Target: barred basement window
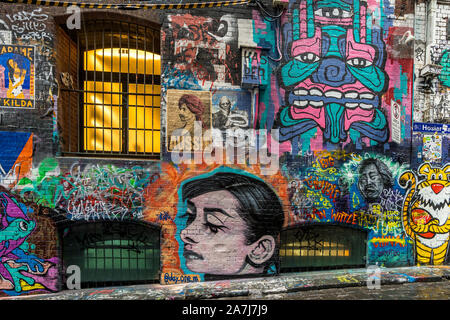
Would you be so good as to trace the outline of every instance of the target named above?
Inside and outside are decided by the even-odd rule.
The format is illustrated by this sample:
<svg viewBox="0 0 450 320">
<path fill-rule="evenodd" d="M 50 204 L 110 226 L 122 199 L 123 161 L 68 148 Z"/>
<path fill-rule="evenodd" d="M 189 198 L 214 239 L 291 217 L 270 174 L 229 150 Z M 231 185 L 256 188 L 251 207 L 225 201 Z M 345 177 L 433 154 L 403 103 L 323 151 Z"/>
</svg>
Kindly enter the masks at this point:
<svg viewBox="0 0 450 320">
<path fill-rule="evenodd" d="M 367 245 L 367 231 L 346 227 L 331 225 L 310 225 L 308 226 L 294 227 L 283 231 L 281 234 L 280 261 L 281 265 L 281 272 L 301 271 L 325 269 L 334 269 L 356 267 L 364 267 L 366 263 Z"/>
<path fill-rule="evenodd" d="M 82 30 L 73 33 L 58 29 L 58 63 L 61 76 L 58 121 L 60 136 L 60 150 L 63 155 L 73 155 L 77 154 L 101 156 L 113 156 L 142 157 L 159 159 L 160 145 L 160 32 L 157 28 L 126 22 L 107 20 L 87 20 L 82 26 Z"/>
<path fill-rule="evenodd" d="M 81 288 L 132 284 L 153 283 L 160 281 L 160 242 L 161 228 L 147 223 L 134 221 L 71 221 L 61 229 L 62 233 L 62 247 L 63 263 L 65 268 L 73 264 L 80 268 L 81 276 Z"/>
</svg>

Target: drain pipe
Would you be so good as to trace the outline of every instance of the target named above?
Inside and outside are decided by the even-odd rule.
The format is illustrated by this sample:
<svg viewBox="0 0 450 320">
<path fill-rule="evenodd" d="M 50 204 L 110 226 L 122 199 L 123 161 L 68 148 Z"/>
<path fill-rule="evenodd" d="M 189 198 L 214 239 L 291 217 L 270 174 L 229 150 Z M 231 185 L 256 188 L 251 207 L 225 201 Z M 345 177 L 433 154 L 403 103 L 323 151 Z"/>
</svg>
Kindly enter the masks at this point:
<svg viewBox="0 0 450 320">
<path fill-rule="evenodd" d="M 435 18 L 437 7 L 437 0 L 428 0 L 426 3 L 426 36 L 425 65 L 432 64 L 432 59 L 431 50 L 434 43 L 434 39 L 435 37 L 434 32 L 436 24 L 436 18 Z"/>
</svg>

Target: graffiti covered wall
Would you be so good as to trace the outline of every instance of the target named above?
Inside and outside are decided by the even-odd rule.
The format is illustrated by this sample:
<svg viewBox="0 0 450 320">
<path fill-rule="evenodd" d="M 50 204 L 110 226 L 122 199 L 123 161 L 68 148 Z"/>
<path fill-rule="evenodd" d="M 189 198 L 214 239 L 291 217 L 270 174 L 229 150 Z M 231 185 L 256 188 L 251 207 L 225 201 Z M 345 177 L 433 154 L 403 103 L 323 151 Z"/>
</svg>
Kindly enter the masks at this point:
<svg viewBox="0 0 450 320">
<path fill-rule="evenodd" d="M 374 265 L 389 267 L 419 264 L 447 264 L 449 234 L 448 171 L 448 128 L 443 126 L 421 126 L 413 111 L 413 96 L 417 97 L 414 62 L 421 58 L 418 44 L 410 39 L 414 34 L 414 11 L 401 11 L 394 0 L 292 0 L 276 19 L 269 19 L 266 13 L 256 7 L 243 7 L 220 10 L 172 10 L 161 12 L 161 159 L 155 160 L 100 156 L 96 158 L 60 156 L 57 152 L 62 136 L 56 120 L 59 109 L 55 62 L 53 16 L 62 12 L 26 6 L 0 17 L 2 47 L 32 48 L 35 56 L 32 64 L 4 71 L 6 93 L 23 69 L 35 72 L 34 99 L 23 81 L 21 99 L 34 101 L 34 108 L 0 109 L 0 168 L 2 232 L 1 288 L 5 294 L 60 290 L 67 266 L 60 251 L 60 237 L 67 229 L 56 229 L 55 217 L 67 224 L 92 225 L 99 222 L 146 223 L 160 230 L 159 283 L 166 284 L 202 281 L 248 275 L 272 275 L 285 270 L 286 257 L 299 261 L 310 254 L 346 262 L 355 250 L 338 240 L 323 240 L 325 227 L 337 227 L 345 236 L 357 231 L 365 238 L 356 244 L 361 253 L 358 267 Z M 440 92 L 446 93 L 448 69 L 448 52 L 442 47 L 435 61 L 443 67 L 438 80 Z M 84 231 L 93 237 L 86 252 L 96 246 L 95 229 Z M 314 239 L 304 236 L 311 226 L 320 233 Z M 285 236 L 287 230 L 298 230 L 292 240 Z M 197 133 L 209 143 L 197 143 Z M 135 250 L 122 245 L 120 250 Z"/>
</svg>

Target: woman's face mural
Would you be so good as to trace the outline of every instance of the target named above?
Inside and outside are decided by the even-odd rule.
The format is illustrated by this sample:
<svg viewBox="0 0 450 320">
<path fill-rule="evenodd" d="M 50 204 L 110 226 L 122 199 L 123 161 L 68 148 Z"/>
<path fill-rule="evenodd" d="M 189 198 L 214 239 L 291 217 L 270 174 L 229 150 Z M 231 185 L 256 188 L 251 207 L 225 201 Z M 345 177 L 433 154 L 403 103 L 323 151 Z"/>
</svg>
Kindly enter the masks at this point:
<svg viewBox="0 0 450 320">
<path fill-rule="evenodd" d="M 347 140 L 349 130 L 353 129 L 362 135 L 381 143 L 386 142 L 389 136 L 386 118 L 380 107 L 381 96 L 386 90 L 389 79 L 384 69 L 386 57 L 385 45 L 382 38 L 382 29 L 372 26 L 372 15 L 368 12 L 366 3 L 355 0 L 324 0 L 320 1 L 300 0 L 294 4 L 292 20 L 285 25 L 284 37 L 289 59 L 282 66 L 279 72 L 280 83 L 286 89 L 285 106 L 280 112 L 280 140 L 285 141 L 319 127 L 323 133 L 324 141 L 339 143 Z"/>
<path fill-rule="evenodd" d="M 187 210 L 185 215 L 188 221 L 186 227 L 181 233 L 181 238 L 184 243 L 184 256 L 187 268 L 194 272 L 198 272 L 212 274 L 238 274 L 244 270 L 246 264 L 245 260 L 251 249 L 251 246 L 246 244 L 246 224 L 240 216 L 238 212 L 239 204 L 237 199 L 228 191 L 223 190 L 203 194 L 192 199 L 187 202 Z M 233 264 L 225 263 L 233 260 Z"/>
<path fill-rule="evenodd" d="M 184 224 L 180 229 L 179 241 L 181 248 L 180 254 L 184 259 L 184 265 L 189 271 L 209 275 L 228 275 L 261 274 L 267 272 L 274 267 L 277 255 L 278 237 L 284 221 L 284 214 L 280 200 L 275 192 L 262 180 L 243 174 L 219 170 L 211 174 L 202 175 L 194 179 L 185 181 L 180 189 L 182 202 L 179 208 L 178 221 L 179 225 Z"/>
</svg>

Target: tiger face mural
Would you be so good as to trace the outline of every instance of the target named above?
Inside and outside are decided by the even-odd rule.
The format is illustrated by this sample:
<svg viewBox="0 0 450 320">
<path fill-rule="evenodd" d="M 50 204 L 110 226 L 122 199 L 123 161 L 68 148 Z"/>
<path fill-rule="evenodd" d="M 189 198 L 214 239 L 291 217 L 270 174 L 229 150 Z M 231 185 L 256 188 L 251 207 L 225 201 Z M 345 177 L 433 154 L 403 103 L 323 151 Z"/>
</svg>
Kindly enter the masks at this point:
<svg viewBox="0 0 450 320">
<path fill-rule="evenodd" d="M 418 170 L 418 175 L 425 178 L 419 180 L 414 172 L 408 171 L 402 174 L 399 179 L 399 183 L 401 187 L 406 188 L 409 186 L 410 190 L 405 198 L 402 211 L 403 225 L 406 232 L 415 242 L 417 264 L 428 264 L 439 265 L 444 263 L 447 254 L 448 248 L 450 225 L 450 163 L 442 168 L 433 168 L 427 163 L 423 163 Z"/>
</svg>

